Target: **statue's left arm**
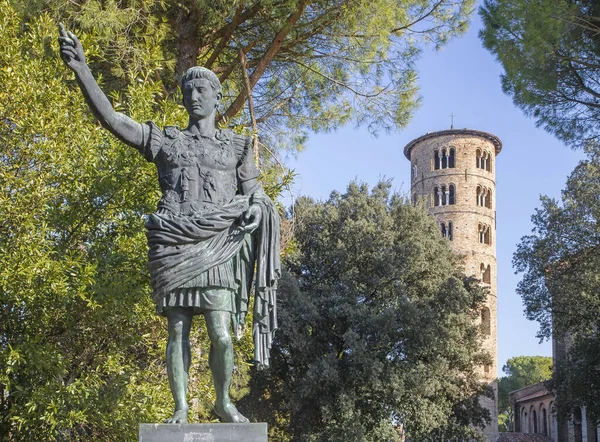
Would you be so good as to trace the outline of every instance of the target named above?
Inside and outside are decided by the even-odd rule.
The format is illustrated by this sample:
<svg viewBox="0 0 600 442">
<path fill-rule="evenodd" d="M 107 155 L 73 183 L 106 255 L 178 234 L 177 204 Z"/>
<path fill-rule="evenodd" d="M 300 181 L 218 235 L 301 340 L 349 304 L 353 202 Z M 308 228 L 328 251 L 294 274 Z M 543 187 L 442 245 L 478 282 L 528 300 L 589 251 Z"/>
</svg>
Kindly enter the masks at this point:
<svg viewBox="0 0 600 442">
<path fill-rule="evenodd" d="M 258 181 L 259 172 L 254 161 L 251 145 L 251 139 L 248 137 L 236 135 L 234 141 L 241 158 L 238 164 L 237 170 L 238 186 L 239 192 L 244 195 L 251 195 L 252 200 L 249 209 L 242 215 L 242 225 L 239 230 L 247 233 L 251 233 L 259 227 L 262 215 L 262 211 L 259 205 L 253 200 L 260 195 L 268 198 L 264 193 L 262 187 Z"/>
<path fill-rule="evenodd" d="M 252 236 L 253 262 L 248 263 L 255 271 L 254 301 L 253 320 L 254 360 L 259 368 L 269 366 L 270 362 L 270 350 L 273 337 L 277 327 L 276 296 L 277 282 L 280 276 L 280 224 L 279 215 L 273 202 L 265 193 L 257 179 L 259 174 L 254 159 L 250 139 L 246 137 L 236 136 L 236 146 L 242 154 L 237 170 L 239 192 L 250 197 L 250 207 L 243 216 L 243 228 L 246 233 L 255 232 Z"/>
</svg>

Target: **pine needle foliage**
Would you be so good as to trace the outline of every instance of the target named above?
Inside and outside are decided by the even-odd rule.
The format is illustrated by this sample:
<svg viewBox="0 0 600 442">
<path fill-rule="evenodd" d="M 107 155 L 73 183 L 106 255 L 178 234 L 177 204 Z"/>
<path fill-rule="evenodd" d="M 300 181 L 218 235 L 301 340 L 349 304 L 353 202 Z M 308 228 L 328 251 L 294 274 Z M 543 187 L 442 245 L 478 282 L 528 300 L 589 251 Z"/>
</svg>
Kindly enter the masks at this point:
<svg viewBox="0 0 600 442">
<path fill-rule="evenodd" d="M 534 118 L 537 124 L 574 148 L 580 148 L 599 138 L 600 106 L 600 5 L 596 0 L 485 0 L 479 11 L 484 23 L 480 36 L 486 48 L 497 57 L 505 71 L 501 78 L 503 90 L 512 97 L 514 102 L 525 114 Z"/>
<path fill-rule="evenodd" d="M 74 31 L 94 35 L 83 44 L 86 49 L 92 44 L 102 48 L 90 59 L 93 72 L 102 72 L 107 89 L 118 91 L 140 78 L 157 82 L 163 90 L 160 94 L 174 94 L 181 74 L 192 65 L 206 66 L 218 74 L 224 86 L 223 124 L 252 126 L 246 103 L 248 92 L 244 76 L 246 70 L 252 92 L 255 116 L 261 138 L 272 149 L 284 148 L 301 149 L 309 132 L 329 131 L 351 122 L 367 127 L 374 133 L 402 128 L 406 125 L 419 102 L 415 62 L 423 48 L 440 48 L 451 38 L 464 32 L 474 5 L 474 0 L 351 0 L 258 0 L 252 1 L 158 0 L 83 0 L 66 2 L 62 0 L 11 0 L 27 22 L 45 12 Z"/>
</svg>

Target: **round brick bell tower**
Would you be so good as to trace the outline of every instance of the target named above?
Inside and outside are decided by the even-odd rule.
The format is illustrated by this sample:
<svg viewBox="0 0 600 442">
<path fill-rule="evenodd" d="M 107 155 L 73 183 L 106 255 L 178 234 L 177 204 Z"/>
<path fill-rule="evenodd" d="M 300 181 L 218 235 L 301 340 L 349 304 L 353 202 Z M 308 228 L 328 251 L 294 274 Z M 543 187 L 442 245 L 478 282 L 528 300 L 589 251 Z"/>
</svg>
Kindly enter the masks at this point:
<svg viewBox="0 0 600 442">
<path fill-rule="evenodd" d="M 404 149 L 404 154 L 411 162 L 411 196 L 414 203 L 422 197 L 426 200 L 429 214 L 435 216 L 442 235 L 448 238 L 454 252 L 464 257 L 465 272 L 478 278 L 489 287 L 489 297 L 480 314 L 479 320 L 485 337 L 483 342 L 484 348 L 492 357 L 492 364 L 480 367 L 481 379 L 493 388 L 495 399 L 481 398 L 481 403 L 490 411 L 491 423 L 483 430 L 489 441 L 495 442 L 498 436 L 497 375 L 497 306 L 496 257 L 495 160 L 502 147 L 500 139 L 494 135 L 482 131 L 467 129 L 451 129 L 428 133 L 410 142 Z"/>
</svg>

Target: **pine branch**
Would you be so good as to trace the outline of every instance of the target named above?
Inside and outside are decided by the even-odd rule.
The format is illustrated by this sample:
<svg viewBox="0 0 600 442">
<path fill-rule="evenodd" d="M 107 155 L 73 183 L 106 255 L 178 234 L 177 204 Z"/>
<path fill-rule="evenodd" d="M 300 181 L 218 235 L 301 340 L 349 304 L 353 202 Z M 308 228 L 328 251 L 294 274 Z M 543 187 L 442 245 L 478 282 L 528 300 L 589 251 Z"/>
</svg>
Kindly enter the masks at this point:
<svg viewBox="0 0 600 442">
<path fill-rule="evenodd" d="M 250 86 L 254 87 L 265 71 L 269 64 L 279 51 L 285 39 L 293 28 L 303 13 L 309 0 L 302 0 L 295 11 L 289 16 L 284 26 L 279 31 L 266 51 L 258 62 L 256 67 L 249 78 Z M 243 89 L 224 114 L 225 118 L 229 119 L 238 113 L 242 108 L 247 96 L 247 92 Z"/>
</svg>

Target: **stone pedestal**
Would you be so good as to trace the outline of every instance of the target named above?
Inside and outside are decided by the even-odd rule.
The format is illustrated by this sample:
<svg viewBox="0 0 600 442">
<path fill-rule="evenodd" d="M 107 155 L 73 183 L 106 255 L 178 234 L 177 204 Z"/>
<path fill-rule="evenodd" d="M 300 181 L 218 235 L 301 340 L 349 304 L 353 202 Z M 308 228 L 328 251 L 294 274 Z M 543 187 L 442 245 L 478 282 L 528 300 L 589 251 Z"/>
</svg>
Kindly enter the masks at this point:
<svg viewBox="0 0 600 442">
<path fill-rule="evenodd" d="M 227 423 L 216 423 L 214 424 L 140 424 L 139 431 L 139 442 L 267 442 L 267 423 L 261 423 L 233 424 Z"/>
</svg>

